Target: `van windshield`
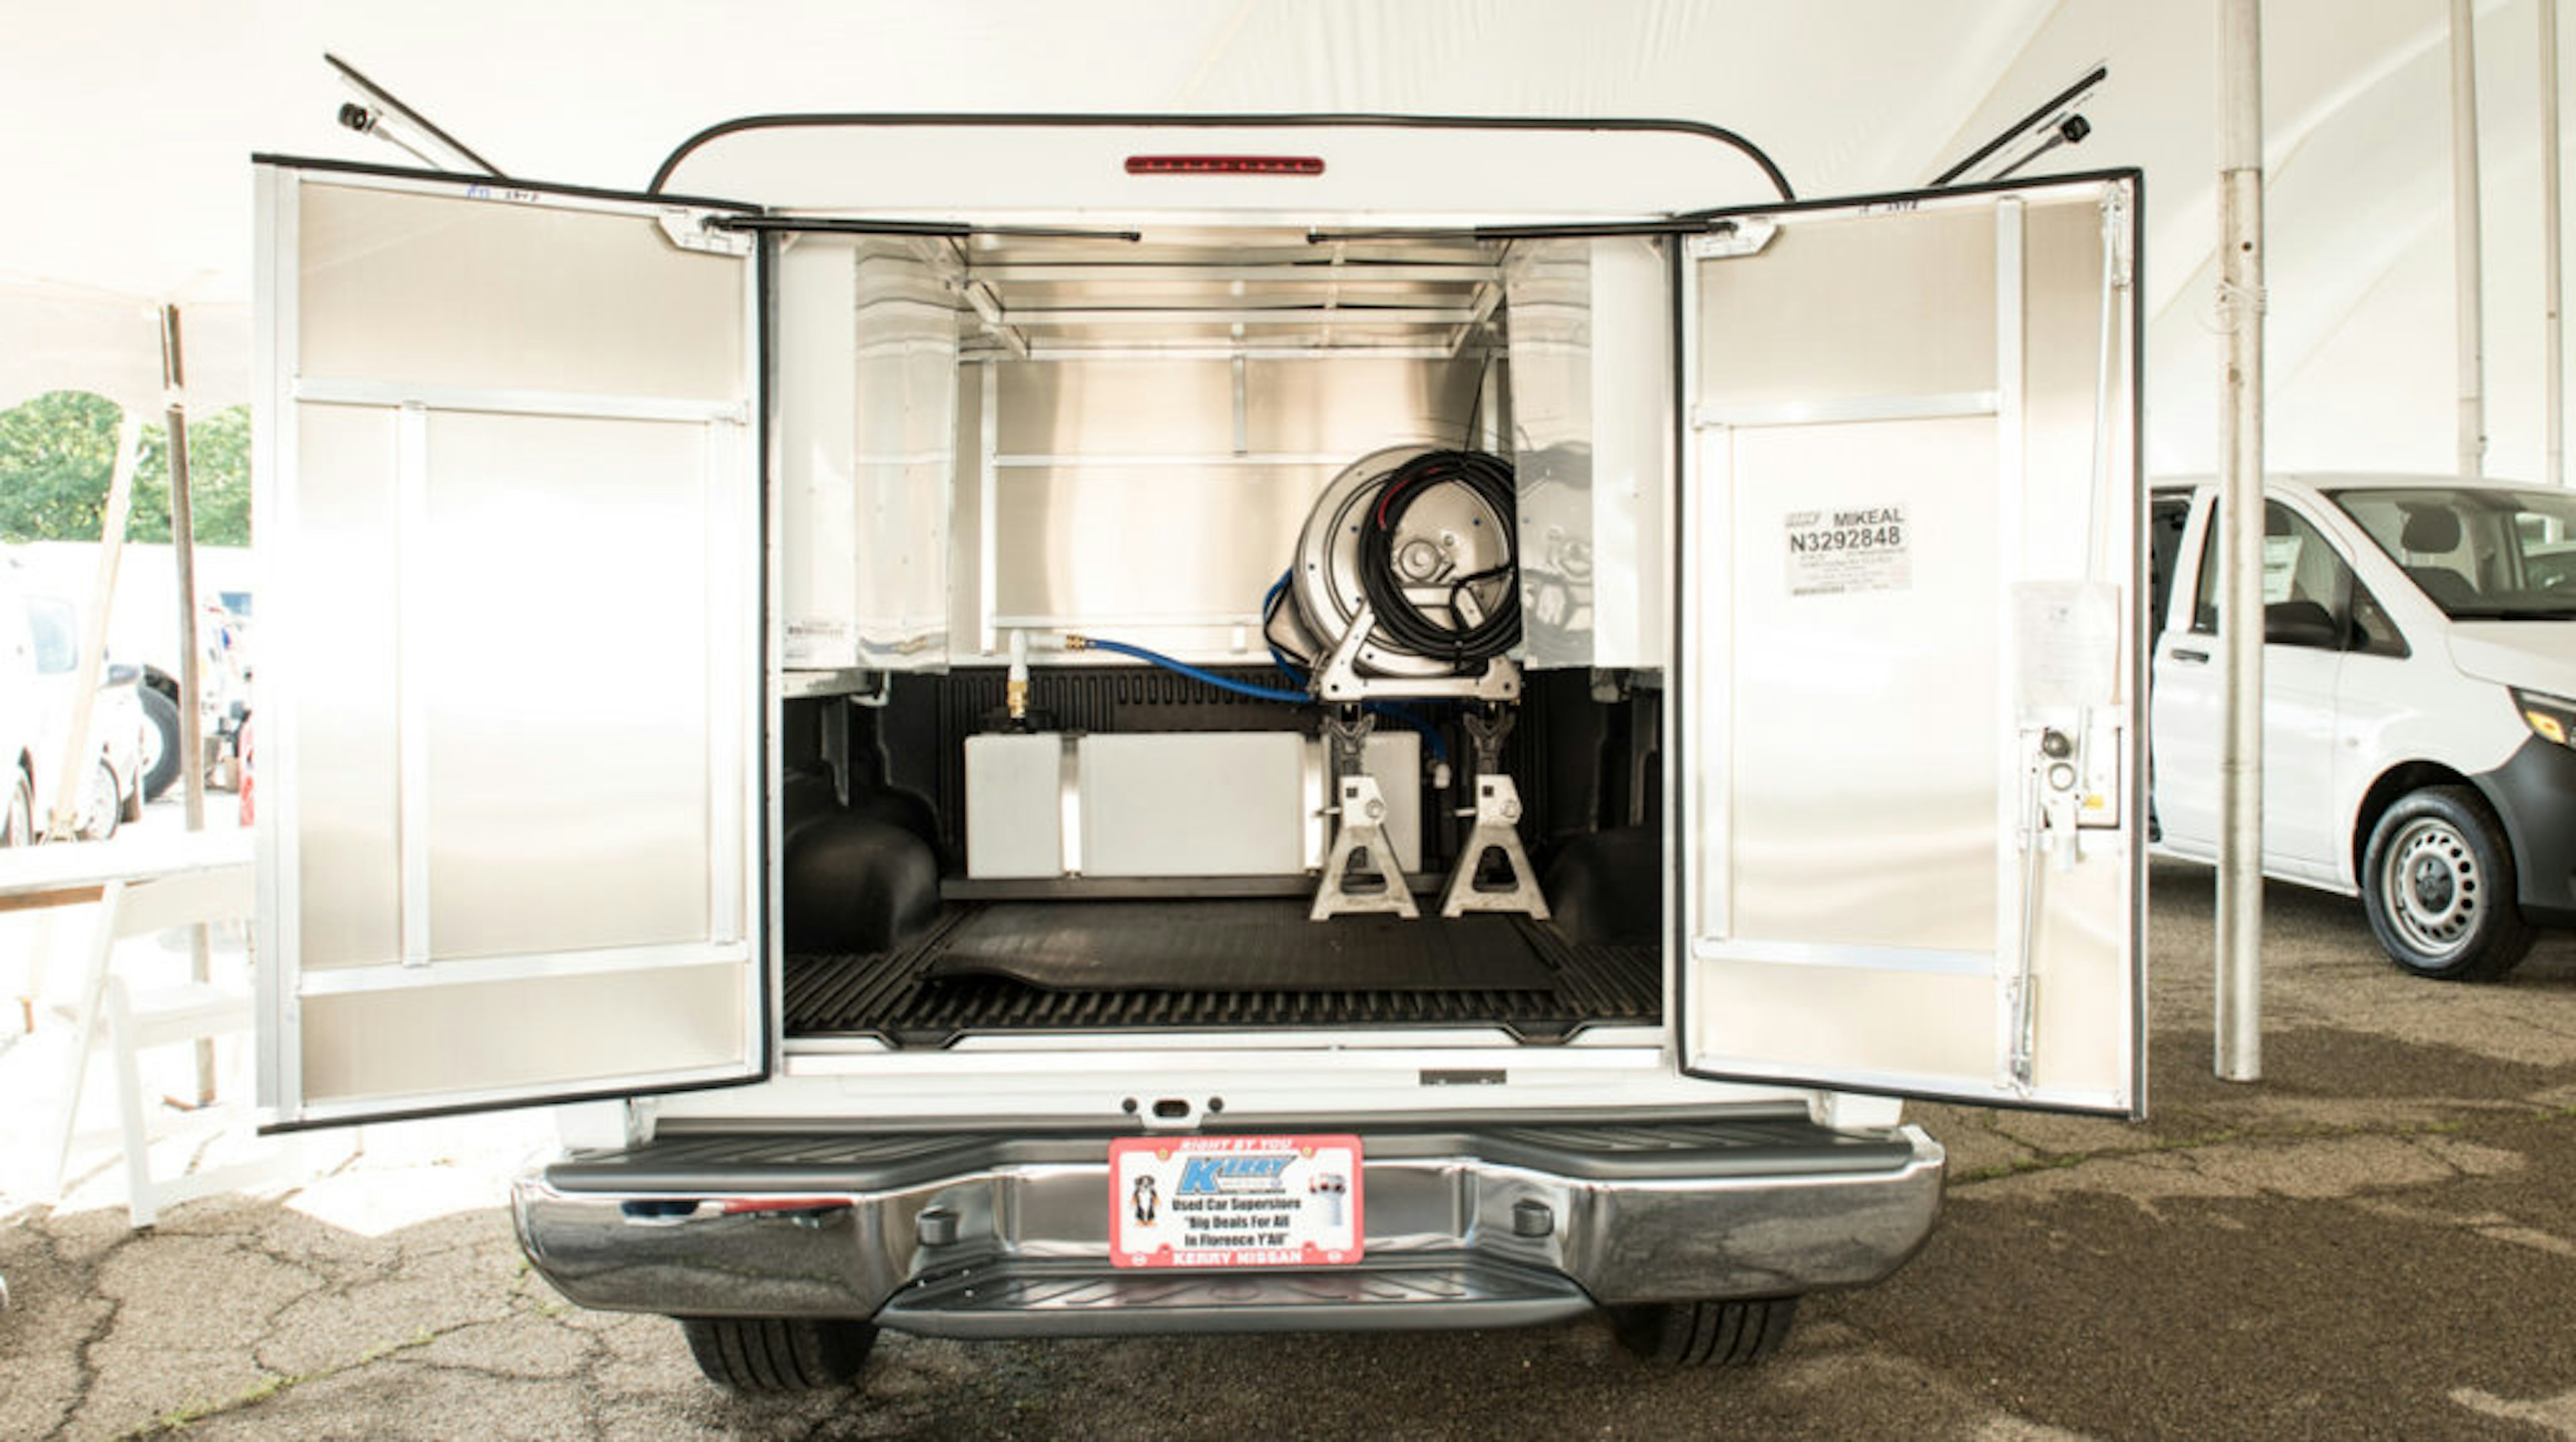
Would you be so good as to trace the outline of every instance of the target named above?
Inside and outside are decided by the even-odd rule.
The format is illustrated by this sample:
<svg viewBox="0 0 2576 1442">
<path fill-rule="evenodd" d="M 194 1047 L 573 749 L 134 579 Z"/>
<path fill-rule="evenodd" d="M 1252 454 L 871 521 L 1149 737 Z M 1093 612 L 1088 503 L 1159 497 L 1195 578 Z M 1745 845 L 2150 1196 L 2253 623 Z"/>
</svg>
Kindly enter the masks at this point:
<svg viewBox="0 0 2576 1442">
<path fill-rule="evenodd" d="M 2428 485 L 2420 488 L 2346 489 L 2328 493 L 2445 613 L 2455 619 L 2551 620 L 2576 618 L 2576 498 L 2560 492 Z"/>
</svg>

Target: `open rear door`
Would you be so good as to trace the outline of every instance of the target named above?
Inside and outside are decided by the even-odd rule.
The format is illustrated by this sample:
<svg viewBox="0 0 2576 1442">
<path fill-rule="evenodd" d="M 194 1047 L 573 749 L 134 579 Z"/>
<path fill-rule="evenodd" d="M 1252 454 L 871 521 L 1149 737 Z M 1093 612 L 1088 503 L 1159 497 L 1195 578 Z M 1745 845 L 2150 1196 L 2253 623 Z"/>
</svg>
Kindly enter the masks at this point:
<svg viewBox="0 0 2576 1442">
<path fill-rule="evenodd" d="M 757 245 L 701 224 L 722 208 L 266 160 L 258 166 L 258 543 L 263 563 L 256 722 L 261 864 L 262 1106 L 279 1126 L 753 1080 L 768 1064 L 762 893 L 764 737 Z"/>
<path fill-rule="evenodd" d="M 2137 178 L 2126 174 L 1740 214 L 1729 231 L 1683 241 L 1680 350 L 1688 435 L 1679 527 L 1680 595 L 1675 745 L 1681 1046 L 1693 1073 L 2002 1104 L 2133 1114 L 2143 1106 L 2139 594 L 2134 294 Z"/>
</svg>

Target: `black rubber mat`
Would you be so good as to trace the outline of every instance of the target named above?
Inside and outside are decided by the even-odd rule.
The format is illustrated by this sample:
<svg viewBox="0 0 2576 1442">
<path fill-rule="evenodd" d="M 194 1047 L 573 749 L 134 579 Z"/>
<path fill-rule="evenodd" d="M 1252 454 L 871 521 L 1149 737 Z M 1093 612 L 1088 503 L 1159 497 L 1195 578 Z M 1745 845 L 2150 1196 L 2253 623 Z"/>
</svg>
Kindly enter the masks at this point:
<svg viewBox="0 0 2576 1442">
<path fill-rule="evenodd" d="M 1473 932 L 1506 940 L 1476 945 L 1472 958 L 1506 950 L 1546 977 L 1543 989 L 1496 986 L 1482 979 L 1488 963 L 1470 959 L 1460 985 L 1406 990 L 1371 984 L 1340 990 L 1299 989 L 1270 977 L 1242 976 L 1234 986 L 1218 986 L 1204 976 L 1183 989 L 1102 986 L 1044 987 L 985 972 L 929 975 L 950 941 L 986 907 L 960 906 L 922 938 L 895 954 L 790 955 L 784 989 L 789 1035 L 872 1035 L 901 1046 L 943 1046 L 965 1035 L 993 1032 L 1429 1026 L 1500 1028 L 1526 1041 L 1557 1041 L 1601 1023 L 1652 1023 L 1661 1015 L 1661 957 L 1655 947 L 1575 946 L 1546 924 L 1502 916 L 1386 923 L 1423 928 L 1426 935 L 1471 923 Z M 1304 937 L 1301 908 L 1275 901 L 1233 904 L 1266 908 L 1282 918 L 1262 929 Z M 1130 903 L 1058 903 L 1043 908 L 1061 911 Z M 1048 927 L 1080 926 L 1072 916 L 1058 915 Z"/>
<path fill-rule="evenodd" d="M 978 909 L 933 945 L 922 974 L 930 979 L 993 975 L 1052 990 L 1289 991 L 1551 990 L 1554 979 L 1508 916 L 1469 916 L 1438 924 L 1392 916 L 1356 915 L 1311 922 L 1303 900 L 1232 900 L 994 903 Z"/>
</svg>

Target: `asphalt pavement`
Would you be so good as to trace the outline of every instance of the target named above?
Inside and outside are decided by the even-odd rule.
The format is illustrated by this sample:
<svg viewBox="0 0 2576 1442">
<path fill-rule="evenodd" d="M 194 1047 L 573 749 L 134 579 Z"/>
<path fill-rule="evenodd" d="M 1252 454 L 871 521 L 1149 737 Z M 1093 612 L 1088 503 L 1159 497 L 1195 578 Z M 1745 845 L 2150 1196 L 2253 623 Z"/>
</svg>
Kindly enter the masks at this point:
<svg viewBox="0 0 2576 1442">
<path fill-rule="evenodd" d="M 1783 1354 L 1749 1372 L 1669 1372 L 1631 1361 L 1597 1322 L 1515 1332 L 979 1343 L 885 1337 L 861 1387 L 786 1401 L 737 1401 L 700 1382 L 671 1323 L 570 1309 L 525 1270 L 496 1201 L 507 1159 L 458 1140 L 489 1133 L 386 1133 L 329 1177 L 281 1196 L 195 1202 L 136 1235 L 111 1205 L 27 1210 L 0 1226 L 0 1267 L 16 1297 L 0 1321 L 0 1438 L 101 1438 L 184 1430 L 206 1438 L 1175 1437 L 1833 1437 L 1837 1438 L 2576 1437 L 2576 936 L 2552 935 L 2506 984 L 2464 988 L 2409 979 L 2379 957 L 2353 902 L 2275 886 L 2266 898 L 2264 1080 L 2226 1084 L 2211 1077 L 2211 877 L 2200 868 L 2159 864 L 2152 875 L 2152 1117 L 2138 1124 L 1959 1108 L 1917 1109 L 1951 1154 L 1947 1212 L 1926 1251 L 1881 1287 L 1810 1300 Z"/>
</svg>

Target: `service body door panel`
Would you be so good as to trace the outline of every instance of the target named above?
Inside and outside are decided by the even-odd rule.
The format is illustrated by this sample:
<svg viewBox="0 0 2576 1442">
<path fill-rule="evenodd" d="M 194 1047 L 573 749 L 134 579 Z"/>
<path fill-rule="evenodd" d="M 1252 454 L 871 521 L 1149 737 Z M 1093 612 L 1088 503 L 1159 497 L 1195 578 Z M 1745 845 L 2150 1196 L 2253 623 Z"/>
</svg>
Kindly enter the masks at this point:
<svg viewBox="0 0 2576 1442">
<path fill-rule="evenodd" d="M 266 605 L 257 703 L 262 845 L 263 1105 L 283 1125 L 754 1079 L 766 1066 L 761 864 L 766 766 L 758 408 L 759 285 L 752 243 L 700 229 L 703 210 L 499 185 L 263 163 L 259 171 L 260 544 Z"/>
<path fill-rule="evenodd" d="M 2142 1105 L 2139 728 L 2140 502 L 2135 458 L 2134 177 L 2116 176 L 1739 216 L 1734 232 L 1683 242 L 1682 350 L 1689 433 L 1681 507 L 1677 791 L 1681 1043 L 1687 1068 L 1699 1074 L 2120 1114 Z"/>
</svg>

